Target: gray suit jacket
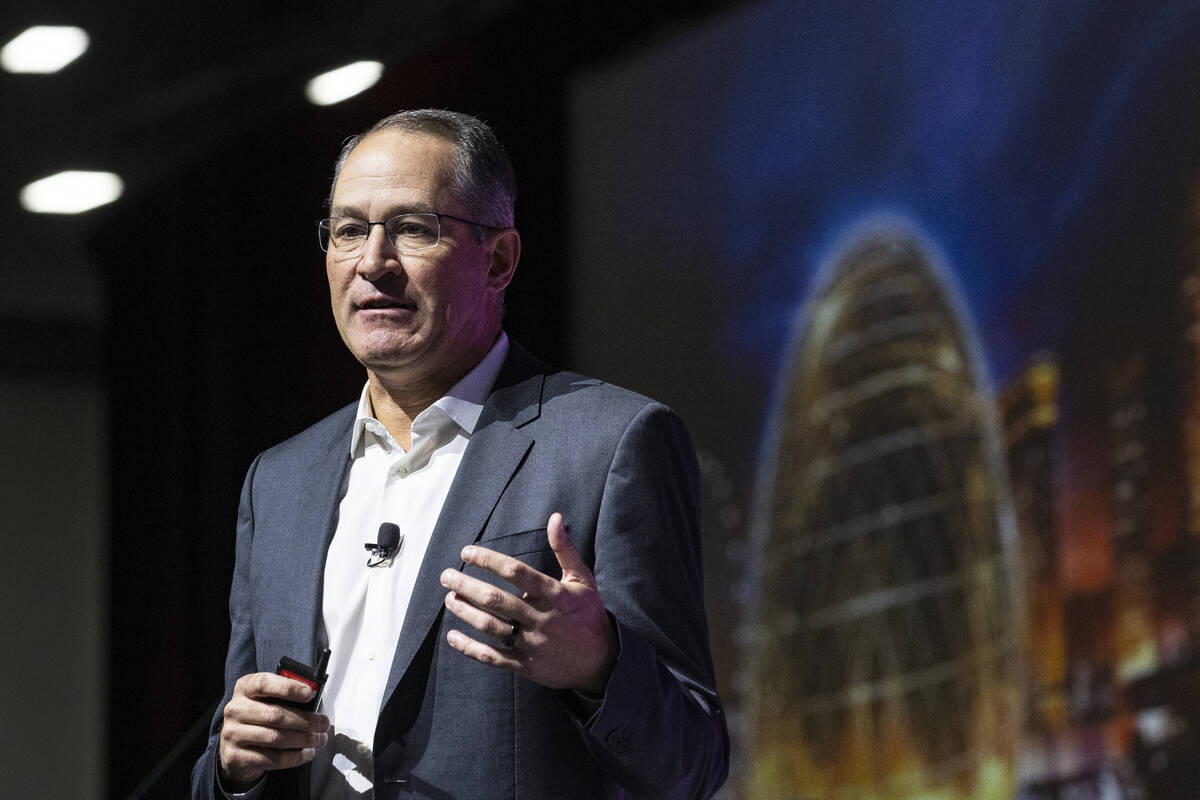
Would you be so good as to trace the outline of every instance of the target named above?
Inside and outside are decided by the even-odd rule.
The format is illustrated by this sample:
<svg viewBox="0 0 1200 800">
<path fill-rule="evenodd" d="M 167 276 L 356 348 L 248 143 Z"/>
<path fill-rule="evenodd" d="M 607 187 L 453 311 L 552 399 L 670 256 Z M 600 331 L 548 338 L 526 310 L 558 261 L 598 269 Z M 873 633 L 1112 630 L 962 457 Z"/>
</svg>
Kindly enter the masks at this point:
<svg viewBox="0 0 1200 800">
<path fill-rule="evenodd" d="M 514 343 L 458 469 L 423 561 L 390 672 L 373 746 L 376 798 L 706 797 L 716 791 L 728 771 L 728 736 L 716 693 L 703 606 L 696 460 L 685 428 L 667 408 L 642 396 L 580 375 L 549 370 Z M 281 655 L 314 660 L 322 645 L 321 588 L 325 551 L 333 535 L 355 411 L 353 404 L 256 458 L 248 472 L 239 509 L 236 561 L 230 600 L 232 631 L 225 672 L 226 702 L 238 677 L 254 671 L 273 671 Z M 447 630 L 467 627 L 444 610 L 440 571 L 462 567 L 460 548 L 472 542 L 509 554 L 556 578 L 561 572 L 545 538 L 546 520 L 561 510 L 576 548 L 595 572 L 598 588 L 619 632 L 620 652 L 602 704 L 588 719 L 572 693 L 552 690 L 465 657 L 445 643 Z M 211 798 L 223 702 L 212 723 L 209 746 L 193 772 L 193 798 Z M 268 773 L 267 798 L 307 798 L 308 768 Z M 473 569 L 467 571 L 501 585 L 501 580 Z"/>
</svg>

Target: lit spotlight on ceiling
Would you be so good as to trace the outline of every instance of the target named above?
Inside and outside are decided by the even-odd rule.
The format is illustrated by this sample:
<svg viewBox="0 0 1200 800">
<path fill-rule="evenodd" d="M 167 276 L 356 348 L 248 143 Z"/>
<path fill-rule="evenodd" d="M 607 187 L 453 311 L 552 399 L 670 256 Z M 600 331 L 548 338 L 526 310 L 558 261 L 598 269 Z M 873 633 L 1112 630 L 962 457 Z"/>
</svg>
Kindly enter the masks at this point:
<svg viewBox="0 0 1200 800">
<path fill-rule="evenodd" d="M 383 64 L 375 61 L 359 61 L 319 75 L 308 82 L 306 92 L 308 99 L 313 103 L 319 105 L 329 105 L 339 102 L 355 95 L 374 85 L 379 79 L 383 70 Z"/>
<path fill-rule="evenodd" d="M 108 172 L 78 171 L 64 171 L 28 184 L 20 192 L 21 206 L 30 212 L 43 213 L 76 214 L 112 202 L 122 195 L 123 183 L 119 176 Z"/>
<path fill-rule="evenodd" d="M 7 43 L 0 51 L 0 63 L 6 71 L 17 73 L 52 73 L 61 69 L 84 53 L 90 44 L 88 34 L 80 28 L 72 26 L 35 26 L 29 28 Z"/>
</svg>

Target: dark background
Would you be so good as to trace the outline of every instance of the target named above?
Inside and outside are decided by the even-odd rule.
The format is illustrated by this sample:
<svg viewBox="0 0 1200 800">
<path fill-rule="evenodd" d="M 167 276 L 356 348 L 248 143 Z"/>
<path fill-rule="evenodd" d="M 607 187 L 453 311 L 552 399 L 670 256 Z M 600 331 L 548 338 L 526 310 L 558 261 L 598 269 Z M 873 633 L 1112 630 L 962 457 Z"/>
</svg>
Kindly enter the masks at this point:
<svg viewBox="0 0 1200 800">
<path fill-rule="evenodd" d="M 235 517 L 241 478 L 254 455 L 357 397 L 363 378 L 334 329 L 313 221 L 320 217 L 334 158 L 343 139 L 399 108 L 434 106 L 466 111 L 487 119 L 510 148 L 519 179 L 518 222 L 525 243 L 520 269 L 508 295 L 506 327 L 515 338 L 553 363 L 570 362 L 566 278 L 571 256 L 566 242 L 564 89 L 573 69 L 627 51 L 734 4 L 714 2 L 659 4 L 517 2 L 486 16 L 470 3 L 414 10 L 410 3 L 314 6 L 312 21 L 274 20 L 274 4 L 253 4 L 190 27 L 183 4 L 123 9 L 106 20 L 66 13 L 63 21 L 86 26 L 98 42 L 119 21 L 142 26 L 143 51 L 108 54 L 115 75 L 124 58 L 154 60 L 143 78 L 162 82 L 146 95 L 137 124 L 108 114 L 104 132 L 130 163 L 125 198 L 83 220 L 59 218 L 52 224 L 76 227 L 100 267 L 107 304 L 106 324 L 22 322 L 19 347 L 8 348 L 6 357 L 46 368 L 94 370 L 107 388 L 111 418 L 109 594 L 109 781 L 111 796 L 125 797 L 220 695 Z M 285 71 L 272 57 L 308 64 L 283 45 L 289 37 L 320 44 L 327 67 L 369 56 L 386 62 L 383 80 L 367 92 L 337 106 L 318 108 L 304 103 L 297 80 L 285 85 L 260 74 Z M 150 797 L 184 786 L 198 743 L 166 773 Z M 259 75 L 196 65 L 204 59 L 261 66 Z M 175 85 L 195 89 L 193 97 L 172 93 L 166 74 L 179 67 Z M 155 115 L 154 100 L 174 106 Z"/>
</svg>

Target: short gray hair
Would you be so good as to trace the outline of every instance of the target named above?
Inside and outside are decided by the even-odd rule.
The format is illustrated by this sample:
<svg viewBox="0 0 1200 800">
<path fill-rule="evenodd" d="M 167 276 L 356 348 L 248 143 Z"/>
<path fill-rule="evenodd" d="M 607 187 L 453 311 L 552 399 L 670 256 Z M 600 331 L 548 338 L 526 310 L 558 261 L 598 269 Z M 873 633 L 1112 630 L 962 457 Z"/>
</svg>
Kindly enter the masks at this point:
<svg viewBox="0 0 1200 800">
<path fill-rule="evenodd" d="M 327 205 L 332 206 L 334 189 L 343 167 L 350 154 L 365 138 L 378 131 L 392 129 L 414 133 L 425 133 L 441 137 L 455 144 L 456 148 L 447 177 L 451 190 L 473 220 L 483 225 L 498 228 L 513 227 L 515 218 L 516 183 L 512 166 L 506 150 L 487 123 L 471 115 L 439 109 L 403 110 L 388 116 L 361 133 L 346 140 L 336 162 Z"/>
</svg>

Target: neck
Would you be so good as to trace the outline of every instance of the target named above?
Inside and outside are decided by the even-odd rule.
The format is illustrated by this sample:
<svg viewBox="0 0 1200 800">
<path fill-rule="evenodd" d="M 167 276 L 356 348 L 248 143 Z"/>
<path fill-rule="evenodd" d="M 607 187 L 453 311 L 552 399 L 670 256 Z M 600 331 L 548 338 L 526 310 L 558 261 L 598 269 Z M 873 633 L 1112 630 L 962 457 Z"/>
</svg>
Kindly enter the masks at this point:
<svg viewBox="0 0 1200 800">
<path fill-rule="evenodd" d="M 398 444 L 407 451 L 411 445 L 411 422 L 421 413 L 446 394 L 486 356 L 497 337 L 492 337 L 485 346 L 464 351 L 463 356 L 438 373 L 415 380 L 409 375 L 396 374 L 389 371 L 368 370 L 368 392 L 373 416 L 381 422 Z"/>
</svg>

